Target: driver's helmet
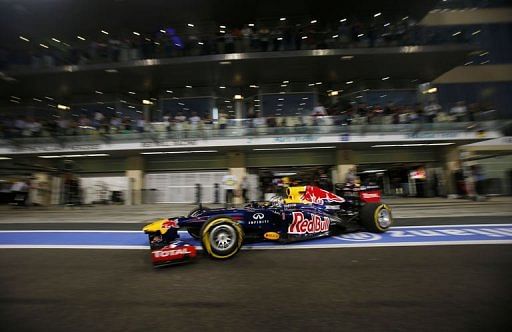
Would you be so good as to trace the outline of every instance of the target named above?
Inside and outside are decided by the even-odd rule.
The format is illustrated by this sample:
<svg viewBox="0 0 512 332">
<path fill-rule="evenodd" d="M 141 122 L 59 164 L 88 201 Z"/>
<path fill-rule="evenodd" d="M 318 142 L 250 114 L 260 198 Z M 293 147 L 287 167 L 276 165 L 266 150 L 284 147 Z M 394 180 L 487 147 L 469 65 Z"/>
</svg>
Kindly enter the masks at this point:
<svg viewBox="0 0 512 332">
<path fill-rule="evenodd" d="M 276 196 L 271 197 L 269 201 L 270 202 L 270 206 L 273 206 L 278 207 L 283 205 L 284 203 L 284 199 L 280 196 L 276 195 Z"/>
</svg>

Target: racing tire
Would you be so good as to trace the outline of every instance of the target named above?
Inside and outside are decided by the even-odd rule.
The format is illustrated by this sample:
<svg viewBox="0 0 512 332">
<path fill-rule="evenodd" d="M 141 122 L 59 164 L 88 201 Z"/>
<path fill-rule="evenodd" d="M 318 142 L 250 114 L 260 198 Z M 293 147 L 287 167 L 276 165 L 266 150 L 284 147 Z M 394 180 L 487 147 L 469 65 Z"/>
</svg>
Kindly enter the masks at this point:
<svg viewBox="0 0 512 332">
<path fill-rule="evenodd" d="M 221 260 L 223 259 L 227 259 L 235 255 L 241 248 L 244 238 L 244 233 L 242 227 L 237 223 L 228 217 L 218 216 L 220 217 L 215 217 L 206 222 L 202 227 L 200 232 L 201 236 L 201 242 L 204 252 L 212 258 Z"/>
<path fill-rule="evenodd" d="M 366 229 L 371 232 L 378 233 L 382 233 L 386 231 L 391 225 L 393 221 L 392 217 L 391 210 L 387 205 L 380 203 L 367 203 L 361 208 L 360 213 L 360 224 Z"/>
</svg>

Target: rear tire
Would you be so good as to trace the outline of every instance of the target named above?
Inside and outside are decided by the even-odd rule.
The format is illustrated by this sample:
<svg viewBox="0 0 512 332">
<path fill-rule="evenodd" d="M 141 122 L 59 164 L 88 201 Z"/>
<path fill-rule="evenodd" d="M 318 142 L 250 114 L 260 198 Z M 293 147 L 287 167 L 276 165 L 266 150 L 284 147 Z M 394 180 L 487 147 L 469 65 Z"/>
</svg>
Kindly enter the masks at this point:
<svg viewBox="0 0 512 332">
<path fill-rule="evenodd" d="M 380 203 L 367 203 L 361 208 L 360 213 L 360 222 L 362 226 L 371 232 L 378 233 L 382 233 L 386 231 L 391 225 L 393 221 L 392 217 L 391 210 L 387 205 Z"/>
<path fill-rule="evenodd" d="M 244 234 L 241 226 L 230 218 L 226 217 L 215 217 L 204 224 L 201 229 L 201 243 L 205 253 L 206 253 L 211 257 L 215 259 L 227 259 L 235 255 L 241 248 L 244 238 Z"/>
</svg>

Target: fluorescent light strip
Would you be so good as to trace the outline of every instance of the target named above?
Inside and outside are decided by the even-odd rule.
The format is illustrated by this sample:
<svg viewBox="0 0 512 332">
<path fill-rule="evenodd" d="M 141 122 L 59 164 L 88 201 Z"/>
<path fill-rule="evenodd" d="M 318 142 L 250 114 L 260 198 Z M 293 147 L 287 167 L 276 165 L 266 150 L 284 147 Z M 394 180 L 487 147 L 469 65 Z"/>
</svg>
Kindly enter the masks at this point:
<svg viewBox="0 0 512 332">
<path fill-rule="evenodd" d="M 152 155 L 171 154 L 178 154 L 197 153 L 215 153 L 219 151 L 215 150 L 195 150 L 193 151 L 186 150 L 182 151 L 165 151 L 145 152 L 141 152 L 142 155 Z"/>
<path fill-rule="evenodd" d="M 318 146 L 316 147 L 293 147 L 273 148 L 256 148 L 252 150 L 255 151 L 271 151 L 290 150 L 301 150 L 320 149 L 330 149 L 337 148 L 334 146 Z"/>
<path fill-rule="evenodd" d="M 412 147 L 431 146 L 443 146 L 452 145 L 456 143 L 450 142 L 445 142 L 443 143 L 421 143 L 401 144 L 383 144 L 373 145 L 372 148 L 377 148 L 396 147 Z"/>
<path fill-rule="evenodd" d="M 103 153 L 100 153 L 96 154 L 77 154 L 57 155 L 46 155 L 38 156 L 38 158 L 48 159 L 63 158 L 70 158 L 89 157 L 96 157 L 111 156 L 108 154 Z"/>
<path fill-rule="evenodd" d="M 0 160 L 10 160 L 13 158 L 2 156 L 0 156 Z"/>
</svg>

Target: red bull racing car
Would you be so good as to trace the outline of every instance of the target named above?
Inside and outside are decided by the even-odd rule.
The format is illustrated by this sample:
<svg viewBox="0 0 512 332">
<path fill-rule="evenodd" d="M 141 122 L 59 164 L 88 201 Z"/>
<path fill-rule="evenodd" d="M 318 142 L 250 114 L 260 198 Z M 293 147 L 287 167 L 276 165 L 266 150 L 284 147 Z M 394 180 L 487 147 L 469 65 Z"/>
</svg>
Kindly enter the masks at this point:
<svg viewBox="0 0 512 332">
<path fill-rule="evenodd" d="M 178 229 L 186 229 L 192 238 L 200 241 L 203 251 L 213 259 L 227 259 L 235 255 L 241 248 L 243 244 L 258 241 L 273 241 L 284 244 L 296 241 L 301 241 L 362 230 L 379 233 L 386 231 L 392 224 L 391 208 L 381 202 L 380 191 L 375 187 L 362 187 L 350 185 L 342 188 L 340 196 L 314 186 L 287 187 L 285 197 L 277 197 L 267 202 L 253 202 L 242 208 L 222 208 L 212 209 L 200 207 L 193 211 L 188 216 L 160 219 L 144 227 L 143 231 L 148 234 L 153 264 L 157 266 L 189 261 L 197 256 L 196 247 L 179 239 Z"/>
</svg>

